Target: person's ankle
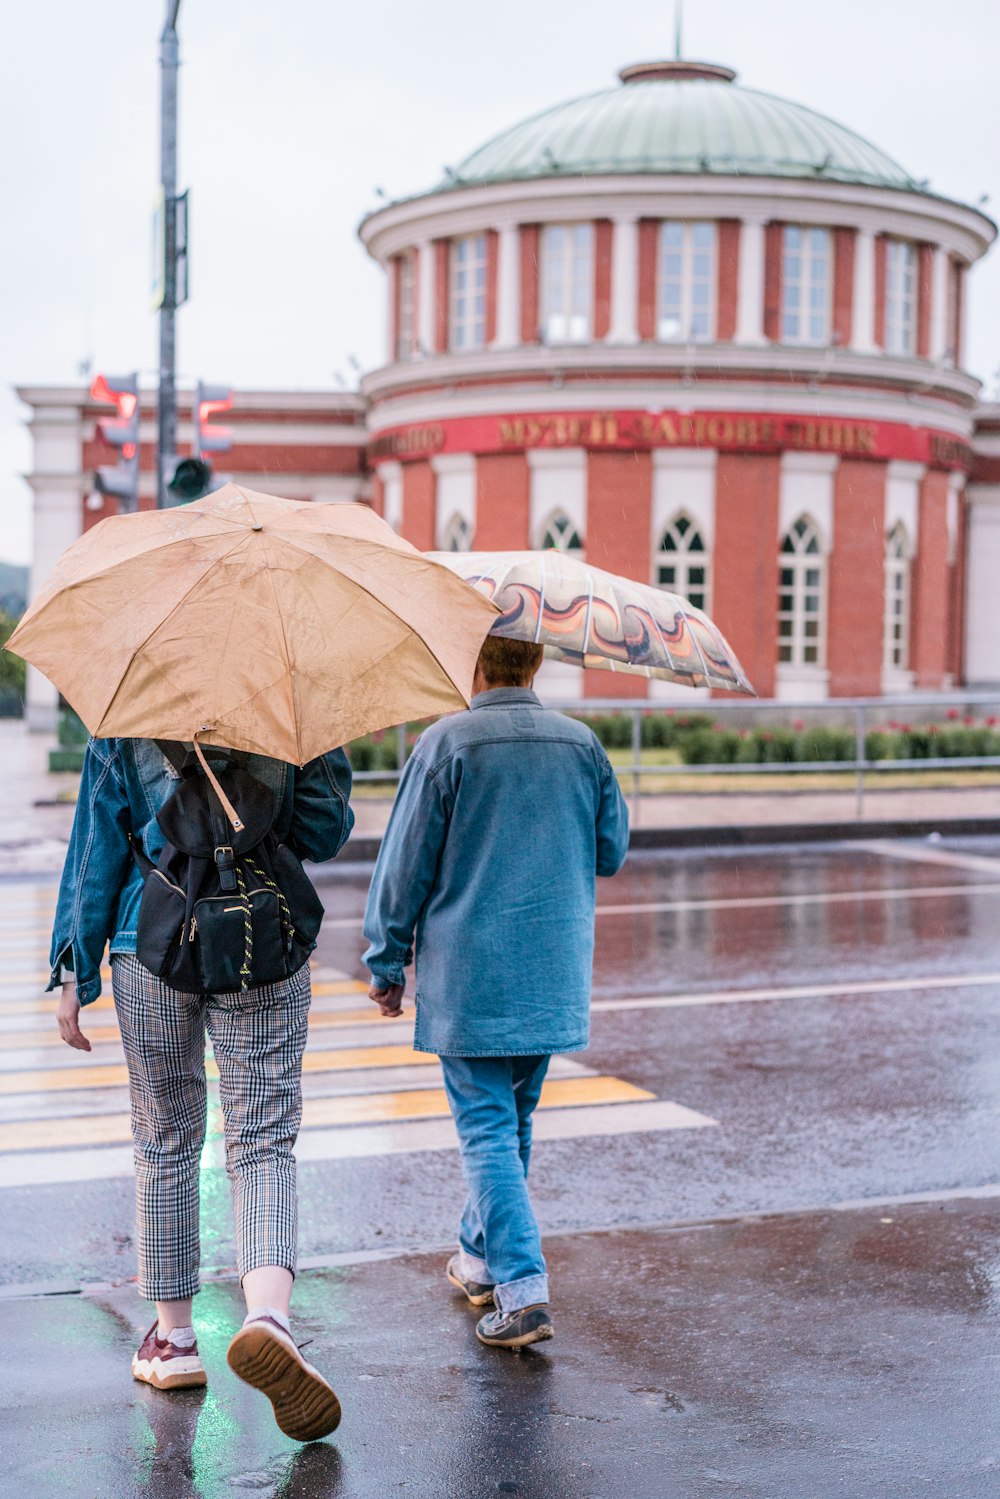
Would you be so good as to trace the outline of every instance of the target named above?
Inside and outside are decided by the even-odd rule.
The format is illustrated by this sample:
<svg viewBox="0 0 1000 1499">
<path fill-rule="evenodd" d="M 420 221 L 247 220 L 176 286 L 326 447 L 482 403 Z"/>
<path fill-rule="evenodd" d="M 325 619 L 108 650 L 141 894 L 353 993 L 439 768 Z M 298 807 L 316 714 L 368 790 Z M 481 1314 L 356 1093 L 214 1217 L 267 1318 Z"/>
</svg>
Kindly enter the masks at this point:
<svg viewBox="0 0 1000 1499">
<path fill-rule="evenodd" d="M 244 1326 L 253 1321 L 263 1318 L 270 1318 L 286 1331 L 290 1336 L 291 1330 L 288 1314 L 274 1307 L 261 1305 L 249 1307 L 244 1323 Z"/>
</svg>

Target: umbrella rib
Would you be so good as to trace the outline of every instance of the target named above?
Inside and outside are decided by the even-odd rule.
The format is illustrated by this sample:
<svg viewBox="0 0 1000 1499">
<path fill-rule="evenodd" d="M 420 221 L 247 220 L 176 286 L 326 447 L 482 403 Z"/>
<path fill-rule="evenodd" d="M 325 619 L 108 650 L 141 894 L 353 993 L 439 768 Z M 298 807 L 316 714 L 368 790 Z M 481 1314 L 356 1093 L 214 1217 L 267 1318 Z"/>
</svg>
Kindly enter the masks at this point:
<svg viewBox="0 0 1000 1499">
<path fill-rule="evenodd" d="M 425 647 L 436 663 L 464 700 L 465 695 L 450 672 L 424 637 L 400 615 L 392 611 L 400 622 L 406 625 Z M 359 589 L 383 607 L 391 608 L 381 596 L 376 593 L 362 581 L 352 578 L 351 582 Z M 287 533 L 282 533 L 283 542 L 310 557 L 321 561 L 308 547 L 297 545 L 292 536 Z M 427 560 L 422 553 L 414 552 L 423 562 Z M 448 576 L 458 576 L 445 567 Z M 338 538 L 338 540 L 352 541 L 356 538 Z M 442 567 L 442 564 L 430 563 L 434 567 Z M 495 605 L 497 617 L 501 613 Z M 404 552 L 397 555 L 409 555 Z M 367 546 L 373 543 L 365 542 Z"/>
<path fill-rule="evenodd" d="M 690 618 L 682 606 L 681 611 L 687 625 L 690 636 L 695 646 L 700 660 L 707 685 L 711 685 L 712 674 L 706 661 L 696 634 L 690 627 Z"/>
<path fill-rule="evenodd" d="M 265 557 L 265 567 L 275 606 L 275 613 L 281 634 L 283 655 L 292 695 L 292 713 L 297 753 L 299 757 L 298 763 L 302 764 L 302 750 L 300 726 L 295 708 L 294 673 L 290 655 L 284 619 L 274 581 L 273 572 L 269 557 Z"/>
<path fill-rule="evenodd" d="M 101 722 L 103 722 L 120 691 L 121 685 L 138 656 L 157 632 L 171 619 L 215 567 L 229 556 L 242 544 L 244 538 L 240 537 L 229 550 L 224 553 L 222 557 L 216 558 L 211 567 L 201 574 L 175 603 L 168 613 L 159 619 L 155 625 L 137 645 L 130 655 L 128 662 L 120 676 L 118 685 L 108 701 L 101 715 Z"/>
</svg>

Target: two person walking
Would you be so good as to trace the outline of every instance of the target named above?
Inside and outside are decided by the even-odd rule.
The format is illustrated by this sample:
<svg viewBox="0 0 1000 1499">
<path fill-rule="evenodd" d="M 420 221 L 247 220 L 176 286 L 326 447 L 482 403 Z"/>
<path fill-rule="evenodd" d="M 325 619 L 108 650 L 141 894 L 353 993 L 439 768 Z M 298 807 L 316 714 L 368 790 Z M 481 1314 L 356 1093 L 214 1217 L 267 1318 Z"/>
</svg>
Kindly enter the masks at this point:
<svg viewBox="0 0 1000 1499">
<path fill-rule="evenodd" d="M 422 735 L 405 770 L 372 881 L 364 924 L 372 999 L 389 1019 L 402 1013 L 406 968 L 416 953 L 416 1049 L 438 1053 L 459 1138 L 468 1194 L 447 1276 L 483 1314 L 476 1333 L 483 1343 L 514 1349 L 552 1336 L 547 1271 L 527 1184 L 532 1119 L 551 1054 L 587 1046 L 595 876 L 615 874 L 625 856 L 629 831 L 625 806 L 606 755 L 589 728 L 544 709 L 531 689 L 542 648 L 488 636 L 478 661 L 471 709 L 440 721 Z M 143 888 L 134 845 L 155 863 L 165 839 L 156 817 L 174 788 L 176 772 L 153 741 L 120 739 L 90 742 L 56 911 L 50 988 L 61 988 L 57 1011 L 61 1036 L 71 1047 L 90 1050 L 79 1023 L 80 1008 L 98 997 L 103 949 L 110 943 L 113 995 L 128 1066 L 135 1162 L 140 1295 L 156 1303 L 156 1319 L 132 1361 L 133 1376 L 164 1390 L 206 1383 L 193 1325 L 192 1299 L 198 1289 L 198 1166 L 206 1129 L 205 1033 L 216 1053 L 246 1321 L 230 1343 L 228 1360 L 235 1373 L 270 1397 L 279 1427 L 296 1440 L 311 1441 L 334 1430 L 341 1416 L 335 1391 L 294 1345 L 289 1317 L 296 1258 L 297 1202 L 293 1147 L 301 1117 L 301 1069 L 311 997 L 308 964 L 280 982 L 228 993 L 186 993 L 157 979 L 136 957 L 137 917 Z M 338 749 L 301 768 L 248 756 L 248 767 L 276 796 L 275 836 L 298 855 L 318 862 L 335 857 L 353 825 L 350 764 Z"/>
</svg>

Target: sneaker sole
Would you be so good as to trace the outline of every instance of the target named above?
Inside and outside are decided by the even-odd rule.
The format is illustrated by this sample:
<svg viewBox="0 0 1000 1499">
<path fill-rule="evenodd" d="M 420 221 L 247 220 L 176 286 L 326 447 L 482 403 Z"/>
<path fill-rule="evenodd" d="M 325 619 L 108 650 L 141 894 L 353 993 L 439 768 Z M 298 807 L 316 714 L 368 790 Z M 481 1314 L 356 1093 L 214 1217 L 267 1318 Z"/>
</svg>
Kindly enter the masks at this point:
<svg viewBox="0 0 1000 1499">
<path fill-rule="evenodd" d="M 250 1326 L 237 1333 L 227 1351 L 227 1363 L 242 1380 L 263 1393 L 271 1401 L 276 1422 L 284 1434 L 297 1441 L 308 1442 L 322 1438 L 335 1430 L 341 1420 L 341 1406 L 336 1394 L 322 1376 L 308 1365 L 299 1353 L 268 1329 Z"/>
<path fill-rule="evenodd" d="M 133 1378 L 139 1382 L 144 1382 L 155 1388 L 163 1390 L 206 1387 L 207 1382 L 205 1369 L 180 1371 L 164 1374 L 146 1361 L 133 1360 L 132 1367 Z"/>
<path fill-rule="evenodd" d="M 492 1291 L 482 1295 L 472 1295 L 463 1284 L 451 1271 L 446 1269 L 447 1278 L 453 1286 L 462 1291 L 470 1305 L 477 1307 L 492 1305 L 495 1301 Z"/>
<path fill-rule="evenodd" d="M 486 1346 L 513 1349 L 521 1348 L 537 1342 L 551 1340 L 554 1335 L 554 1326 L 550 1323 L 545 1323 L 529 1332 L 510 1339 L 496 1339 L 488 1337 L 482 1335 L 477 1326 L 476 1335 L 479 1341 Z"/>
</svg>

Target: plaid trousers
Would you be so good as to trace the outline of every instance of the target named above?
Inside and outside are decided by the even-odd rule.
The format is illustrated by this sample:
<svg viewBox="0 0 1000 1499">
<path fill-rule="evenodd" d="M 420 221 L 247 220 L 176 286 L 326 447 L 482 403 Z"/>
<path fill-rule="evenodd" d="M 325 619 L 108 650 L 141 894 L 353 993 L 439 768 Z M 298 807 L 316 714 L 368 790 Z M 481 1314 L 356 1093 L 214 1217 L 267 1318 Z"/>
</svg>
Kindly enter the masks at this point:
<svg viewBox="0 0 1000 1499">
<path fill-rule="evenodd" d="M 112 988 L 128 1068 L 136 1182 L 136 1210 L 140 1293 L 152 1301 L 187 1299 L 199 1290 L 199 1168 L 206 1130 L 205 1035 L 210 1035 L 218 1068 L 225 1137 L 226 1167 L 232 1189 L 239 1276 L 262 1266 L 281 1266 L 295 1272 L 297 1235 L 296 1171 L 293 1148 L 302 1116 L 301 1069 L 312 989 L 308 963 L 289 979 L 241 993 L 192 994 L 169 988 L 130 954 L 112 956 Z"/>
</svg>

